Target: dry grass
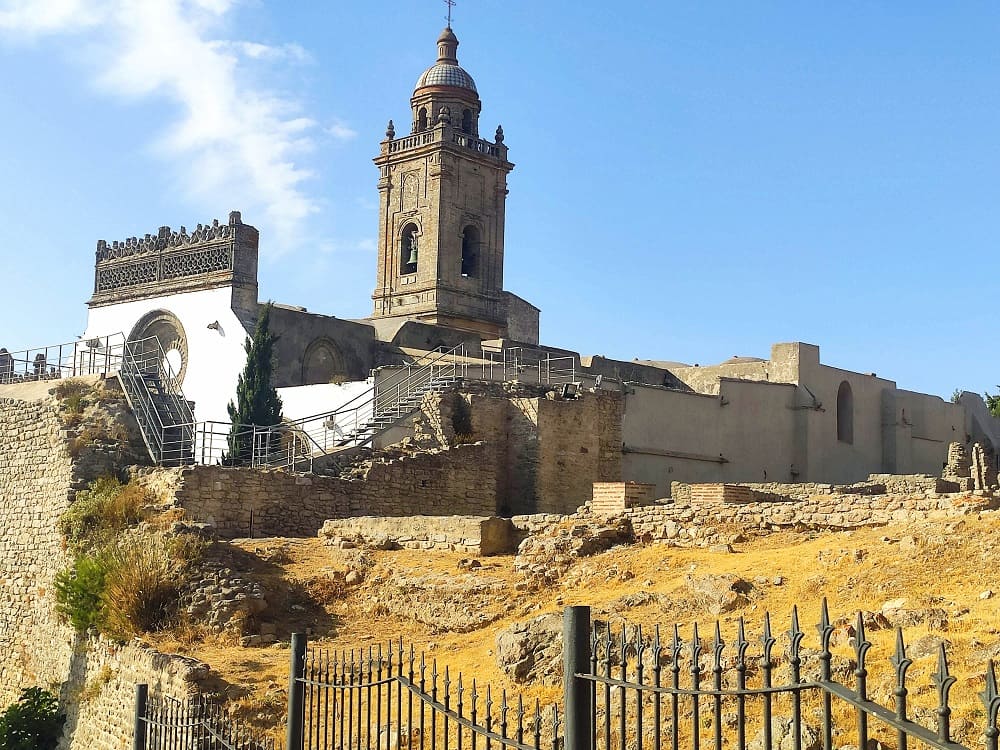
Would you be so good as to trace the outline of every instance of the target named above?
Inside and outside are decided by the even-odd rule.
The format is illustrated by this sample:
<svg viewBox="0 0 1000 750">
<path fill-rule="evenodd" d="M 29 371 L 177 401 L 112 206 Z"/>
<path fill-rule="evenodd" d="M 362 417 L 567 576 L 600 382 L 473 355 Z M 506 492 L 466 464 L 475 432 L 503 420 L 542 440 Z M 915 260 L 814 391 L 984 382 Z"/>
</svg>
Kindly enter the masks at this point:
<svg viewBox="0 0 1000 750">
<path fill-rule="evenodd" d="M 734 554 L 651 545 L 620 548 L 578 562 L 560 582 L 526 589 L 511 557 L 484 558 L 477 574 L 506 582 L 509 591 L 490 606 L 506 613 L 498 621 L 470 634 L 437 633 L 403 614 L 372 606 L 379 594 L 377 581 L 405 572 L 405 576 L 454 575 L 461 554 L 405 550 L 368 553 L 375 567 L 360 586 L 319 592 L 315 580 L 357 565 L 357 551 L 328 549 L 315 539 L 287 540 L 291 561 L 264 575 L 300 584 L 335 616 L 335 627 L 324 630 L 320 621 L 300 620 L 295 628 L 316 627 L 314 643 L 328 649 L 358 649 L 401 638 L 443 665 L 514 695 L 521 692 L 530 703 L 558 701 L 560 688 L 516 684 L 499 669 L 494 655 L 496 634 L 513 623 L 574 604 L 590 604 L 596 617 L 619 629 L 624 619 L 645 629 L 682 623 L 681 636 L 689 638 L 691 622 L 699 621 L 703 638 L 712 634 L 714 619 L 702 610 L 683 584 L 685 575 L 733 573 L 755 584 L 748 605 L 721 618 L 723 637 L 730 645 L 735 639 L 737 618 L 744 617 L 752 654 L 759 654 L 758 641 L 765 611 L 771 611 L 777 656 L 784 651 L 791 607 L 797 606 L 807 649 L 816 649 L 821 598 L 828 597 L 832 618 L 850 616 L 859 609 L 877 611 L 887 599 L 906 598 L 906 609 L 941 608 L 948 616 L 947 632 L 931 631 L 926 623 L 906 630 L 909 645 L 928 634 L 948 639 L 950 666 L 959 680 L 952 693 L 955 720 L 982 721 L 978 697 L 988 657 L 1000 654 L 1000 584 L 992 574 L 994 552 L 1000 541 L 1000 517 L 990 512 L 950 526 L 947 522 L 833 533 L 784 532 L 738 544 Z M 254 694 L 287 681 L 287 642 L 249 651 L 207 639 L 179 641 L 176 634 L 161 634 L 156 645 L 164 649 L 181 650 L 207 662 L 232 685 Z M 894 670 L 888 660 L 894 649 L 894 631 L 882 630 L 867 634 L 874 645 L 869 657 L 871 695 L 891 707 Z M 910 670 L 911 702 L 916 712 L 932 709 L 936 696 L 929 682 L 937 660 L 932 654 L 917 659 Z M 656 595 L 646 604 L 627 608 L 621 600 L 642 591 Z M 848 707 L 835 703 L 835 711 L 848 730 L 854 724 Z M 850 644 L 841 642 L 833 651 L 846 659 L 853 654 Z M 902 552 L 898 540 L 909 534 L 917 545 Z M 999 596 L 980 599 L 980 592 L 993 587 Z M 262 544 L 259 540 L 242 544 L 249 551 Z M 247 653 L 253 654 L 254 668 L 246 667 Z"/>
<path fill-rule="evenodd" d="M 173 618 L 178 595 L 178 580 L 166 542 L 158 536 L 125 537 L 107 551 L 113 564 L 106 577 L 101 599 L 104 612 L 102 630 L 111 636 L 124 641 L 134 636 L 163 629 Z"/>
</svg>

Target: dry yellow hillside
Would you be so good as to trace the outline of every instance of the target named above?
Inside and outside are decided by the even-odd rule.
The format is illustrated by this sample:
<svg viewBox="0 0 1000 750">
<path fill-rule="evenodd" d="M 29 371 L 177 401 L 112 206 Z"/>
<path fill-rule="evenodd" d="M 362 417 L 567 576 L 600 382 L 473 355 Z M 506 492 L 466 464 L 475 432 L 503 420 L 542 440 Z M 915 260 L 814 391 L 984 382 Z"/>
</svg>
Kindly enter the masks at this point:
<svg viewBox="0 0 1000 750">
<path fill-rule="evenodd" d="M 977 698 L 988 659 L 1000 654 L 1000 586 L 993 562 L 1000 539 L 1000 513 L 986 512 L 955 522 L 930 522 L 835 533 L 785 532 L 734 544 L 732 552 L 631 545 L 577 560 L 561 579 L 547 585 L 526 580 L 511 557 L 480 558 L 481 567 L 462 566 L 463 555 L 443 552 L 340 550 L 322 546 L 319 540 L 254 540 L 237 543 L 242 560 L 268 559 L 256 573 L 269 589 L 295 592 L 286 602 L 289 620 L 278 631 L 279 643 L 263 647 L 240 647 L 235 637 L 207 635 L 188 627 L 157 636 L 154 646 L 204 659 L 217 674 L 219 691 L 262 724 L 280 718 L 287 686 L 288 630 L 310 628 L 314 642 L 331 649 L 363 649 L 401 638 L 453 670 L 512 692 L 547 701 L 558 699 L 558 687 L 515 683 L 500 670 L 495 657 L 496 634 L 514 623 L 573 604 L 590 604 L 595 617 L 619 627 L 622 620 L 648 628 L 680 622 L 685 639 L 694 620 L 703 623 L 702 638 L 711 637 L 714 618 L 687 584 L 687 578 L 731 573 L 751 584 L 742 606 L 721 616 L 723 636 L 730 644 L 735 638 L 737 617 L 745 617 L 751 655 L 759 653 L 758 639 L 765 611 L 770 610 L 779 653 L 784 649 L 791 608 L 798 605 L 806 648 L 818 648 L 816 630 L 822 597 L 828 597 L 832 619 L 855 615 L 859 609 L 877 612 L 893 598 L 897 608 L 937 614 L 905 630 L 908 642 L 929 654 L 916 659 L 911 671 L 911 702 L 932 708 L 935 698 L 928 678 L 938 663 L 927 635 L 947 640 L 953 673 L 960 679 L 953 692 L 956 722 L 962 715 L 979 724 L 982 712 Z M 867 633 L 875 645 L 870 654 L 870 683 L 873 697 L 891 707 L 893 629 L 886 628 Z M 353 586 L 323 585 L 334 571 L 359 571 L 362 581 Z M 837 654 L 848 655 L 853 651 L 841 626 L 835 639 Z"/>
</svg>

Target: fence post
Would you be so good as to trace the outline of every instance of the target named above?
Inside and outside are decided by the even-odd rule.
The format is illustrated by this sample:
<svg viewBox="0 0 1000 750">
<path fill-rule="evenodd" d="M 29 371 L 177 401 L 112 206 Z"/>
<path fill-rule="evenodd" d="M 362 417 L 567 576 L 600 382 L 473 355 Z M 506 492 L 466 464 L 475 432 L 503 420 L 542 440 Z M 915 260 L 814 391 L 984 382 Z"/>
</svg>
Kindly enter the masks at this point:
<svg viewBox="0 0 1000 750">
<path fill-rule="evenodd" d="M 286 750 L 302 750 L 304 737 L 304 685 L 299 679 L 303 674 L 307 641 L 306 635 L 294 632 L 291 636 L 291 646 L 287 721 L 286 744 Z"/>
<path fill-rule="evenodd" d="M 564 608 L 563 634 L 564 719 L 565 723 L 564 750 L 588 750 L 592 747 L 593 725 L 592 687 L 590 682 L 576 675 L 589 672 L 591 659 L 590 646 L 590 606 L 573 606 Z"/>
<path fill-rule="evenodd" d="M 148 684 L 136 684 L 134 693 L 135 697 L 134 706 L 134 725 L 133 742 L 132 746 L 133 750 L 146 750 L 147 746 L 147 728 L 146 724 L 147 710 L 148 688 Z"/>
</svg>

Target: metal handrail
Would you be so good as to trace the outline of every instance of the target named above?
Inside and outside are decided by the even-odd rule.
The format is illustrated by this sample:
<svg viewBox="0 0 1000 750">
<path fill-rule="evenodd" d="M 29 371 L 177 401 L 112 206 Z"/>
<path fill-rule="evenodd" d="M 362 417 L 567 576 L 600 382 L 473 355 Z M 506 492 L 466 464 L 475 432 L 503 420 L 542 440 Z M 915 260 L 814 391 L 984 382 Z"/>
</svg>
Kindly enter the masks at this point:
<svg viewBox="0 0 1000 750">
<path fill-rule="evenodd" d="M 215 421 L 191 422 L 182 426 L 192 433 L 192 454 L 195 461 L 205 464 L 222 462 L 227 455 L 230 435 L 250 441 L 249 459 L 251 466 L 259 468 L 312 468 L 314 459 L 348 447 L 364 447 L 417 407 L 416 398 L 441 383 L 449 382 L 461 374 L 460 359 L 465 357 L 464 343 L 448 350 L 439 352 L 426 365 L 405 365 L 385 381 L 376 384 L 335 409 L 294 420 L 271 425 L 246 425 Z"/>
<path fill-rule="evenodd" d="M 125 338 L 121 332 L 106 336 L 9 352 L 0 348 L 0 384 L 24 382 L 91 375 L 104 375 L 118 372 L 122 362 Z"/>
<path fill-rule="evenodd" d="M 139 424 L 143 438 L 155 463 L 162 463 L 166 461 L 186 463 L 194 455 L 194 414 L 156 336 L 125 342 L 123 362 L 119 373 L 123 388 Z M 166 404 L 166 415 L 159 409 L 150 388 L 154 385 Z"/>
</svg>

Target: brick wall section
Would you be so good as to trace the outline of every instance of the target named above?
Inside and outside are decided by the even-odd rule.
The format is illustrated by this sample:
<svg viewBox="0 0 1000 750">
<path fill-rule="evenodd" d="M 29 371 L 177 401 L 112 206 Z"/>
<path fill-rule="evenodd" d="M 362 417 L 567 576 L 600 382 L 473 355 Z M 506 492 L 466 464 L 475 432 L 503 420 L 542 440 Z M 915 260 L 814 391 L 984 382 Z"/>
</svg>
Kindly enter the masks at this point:
<svg viewBox="0 0 1000 750">
<path fill-rule="evenodd" d="M 126 746 L 131 735 L 133 684 L 147 681 L 152 696 L 183 697 L 196 688 L 207 669 L 182 657 L 162 655 L 135 642 L 121 646 L 96 637 L 79 636 L 55 615 L 53 584 L 55 573 L 69 563 L 58 530 L 58 521 L 79 488 L 97 476 L 115 471 L 117 456 L 104 445 L 85 446 L 73 459 L 66 447 L 76 433 L 62 426 L 54 399 L 36 400 L 0 399 L 0 655 L 0 707 L 7 707 L 26 686 L 55 687 L 68 718 L 61 747 L 65 750 L 118 750 Z"/>
<path fill-rule="evenodd" d="M 248 536 L 252 510 L 255 536 L 314 537 L 326 520 L 357 516 L 462 515 L 492 516 L 496 513 L 496 475 L 491 446 L 478 442 L 375 462 L 368 470 L 366 478 L 349 479 L 215 466 L 201 466 L 143 471 L 141 481 L 166 484 L 160 474 L 176 474 L 175 504 L 186 511 L 192 520 L 212 524 L 223 539 Z"/>
<path fill-rule="evenodd" d="M 704 546 L 727 541 L 737 528 L 745 532 L 765 532 L 791 527 L 824 530 L 838 530 L 885 525 L 894 522 L 952 518 L 998 507 L 997 500 L 963 495 L 942 496 L 932 495 L 915 497 L 908 494 L 868 496 L 848 495 L 816 495 L 808 499 L 776 503 L 766 502 L 753 502 L 742 504 L 708 504 L 677 500 L 672 503 L 646 506 L 626 511 L 638 538 L 653 542 L 663 542 L 677 546 Z"/>
<path fill-rule="evenodd" d="M 635 482 L 594 482 L 591 507 L 594 513 L 606 515 L 620 513 L 627 508 L 650 504 L 655 501 L 655 485 Z"/>
<path fill-rule="evenodd" d="M 687 500 L 693 504 L 706 504 L 717 503 L 740 504 L 751 502 L 756 499 L 754 492 L 750 487 L 730 484 L 694 484 L 688 485 Z"/>
</svg>

